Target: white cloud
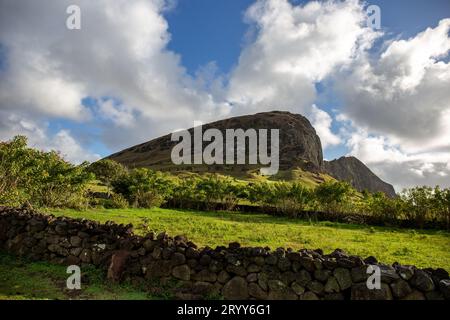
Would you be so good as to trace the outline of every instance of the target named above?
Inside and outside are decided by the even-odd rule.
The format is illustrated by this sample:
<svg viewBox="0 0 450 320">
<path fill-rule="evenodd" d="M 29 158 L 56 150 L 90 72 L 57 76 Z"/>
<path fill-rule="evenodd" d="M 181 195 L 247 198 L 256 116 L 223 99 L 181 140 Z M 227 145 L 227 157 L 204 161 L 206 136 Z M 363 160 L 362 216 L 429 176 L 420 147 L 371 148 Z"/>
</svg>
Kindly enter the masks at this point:
<svg viewBox="0 0 450 320">
<path fill-rule="evenodd" d="M 246 19 L 256 31 L 255 39 L 246 46 L 240 56 L 238 65 L 231 75 L 228 98 L 236 106 L 237 112 L 247 112 L 256 110 L 281 109 L 304 113 L 309 111 L 316 98 L 315 83 L 319 82 L 336 70 L 348 64 L 366 48 L 377 34 L 366 26 L 366 14 L 358 1 L 346 1 L 310 2 L 305 5 L 294 5 L 284 0 L 261 0 L 256 2 L 246 11 Z"/>
<path fill-rule="evenodd" d="M 28 145 L 34 148 L 47 151 L 54 150 L 60 152 L 61 156 L 68 161 L 78 164 L 84 161 L 94 161 L 99 159 L 100 155 L 86 151 L 71 134 L 69 130 L 65 129 L 60 130 L 54 134 L 50 133 L 47 126 L 47 123 L 40 123 L 26 117 L 27 116 L 8 115 L 0 110 L 0 141 L 5 141 L 11 139 L 15 135 L 25 135 L 28 139 Z"/>
<path fill-rule="evenodd" d="M 312 110 L 312 115 L 310 119 L 312 124 L 320 138 L 322 143 L 322 146 L 325 150 L 329 146 L 338 145 L 342 142 L 339 136 L 335 134 L 331 131 L 332 122 L 332 118 L 328 113 L 320 109 L 315 105 L 313 105 Z"/>
</svg>

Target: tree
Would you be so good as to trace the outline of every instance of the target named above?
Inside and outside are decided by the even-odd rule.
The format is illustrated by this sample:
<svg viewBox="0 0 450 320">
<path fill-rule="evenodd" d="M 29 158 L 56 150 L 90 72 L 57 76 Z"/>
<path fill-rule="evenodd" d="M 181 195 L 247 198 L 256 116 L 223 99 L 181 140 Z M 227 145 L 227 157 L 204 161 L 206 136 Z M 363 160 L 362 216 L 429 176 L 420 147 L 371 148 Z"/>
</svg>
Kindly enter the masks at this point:
<svg viewBox="0 0 450 320">
<path fill-rule="evenodd" d="M 108 187 L 108 192 L 111 187 L 112 182 L 121 178 L 126 175 L 127 169 L 121 164 L 113 160 L 107 159 L 103 159 L 98 161 L 91 164 L 88 168 L 89 172 L 92 172 L 98 180 L 99 180 L 103 183 Z"/>
</svg>

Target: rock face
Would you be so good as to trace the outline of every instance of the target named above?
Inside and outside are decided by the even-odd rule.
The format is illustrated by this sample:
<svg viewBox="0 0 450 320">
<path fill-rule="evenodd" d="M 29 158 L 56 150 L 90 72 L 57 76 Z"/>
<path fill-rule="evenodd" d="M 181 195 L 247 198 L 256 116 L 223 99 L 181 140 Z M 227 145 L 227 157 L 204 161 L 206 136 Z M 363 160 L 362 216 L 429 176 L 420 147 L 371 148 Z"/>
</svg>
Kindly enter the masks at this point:
<svg viewBox="0 0 450 320">
<path fill-rule="evenodd" d="M 354 157 L 343 157 L 332 161 L 324 161 L 324 170 L 333 177 L 338 180 L 350 182 L 353 186 L 355 188 L 359 191 L 367 190 L 371 192 L 378 192 L 380 191 L 391 197 L 397 196 L 393 187 L 393 186 L 383 181 L 378 177 L 366 166 L 361 161 Z"/>
<path fill-rule="evenodd" d="M 319 138 L 315 130 L 306 118 L 298 114 L 294 114 L 287 112 L 274 111 L 230 118 L 203 125 L 202 127 L 203 131 L 212 128 L 219 129 L 223 134 L 225 139 L 225 129 L 280 129 L 279 135 L 280 157 L 280 169 L 288 169 L 300 166 L 310 171 L 321 171 L 323 164 L 323 159 L 321 143 Z M 164 170 L 172 168 L 171 154 L 172 148 L 179 142 L 172 142 L 170 134 L 158 138 L 132 147 L 111 155 L 108 158 L 123 164 L 128 167 L 147 167 Z M 223 171 L 220 165 L 212 165 L 212 169 L 216 171 Z M 235 165 L 242 170 L 249 169 L 250 166 L 240 165 Z M 195 171 L 195 167 L 193 164 L 189 170 Z M 189 130 L 193 138 L 193 127 Z M 209 144 L 209 142 L 204 142 L 203 147 Z M 270 151 L 270 145 L 268 142 L 268 147 Z"/>
<path fill-rule="evenodd" d="M 287 170 L 294 169 L 299 167 L 306 171 L 317 173 L 326 172 L 338 180 L 350 181 L 357 190 L 361 191 L 366 189 L 372 192 L 382 191 L 391 197 L 395 196 L 394 188 L 380 179 L 374 174 L 361 162 L 354 157 L 342 158 L 329 162 L 323 161 L 321 141 L 308 119 L 298 114 L 293 114 L 288 112 L 272 111 L 243 116 L 235 117 L 206 124 L 202 126 L 203 131 L 213 128 L 220 130 L 225 138 L 225 129 L 241 129 L 245 130 L 252 129 L 279 129 L 279 140 L 280 170 Z M 171 133 L 153 140 L 131 147 L 109 156 L 108 158 L 116 161 L 130 168 L 139 167 L 146 167 L 158 170 L 202 172 L 207 171 L 226 173 L 230 172 L 230 168 L 223 165 L 173 165 L 171 158 L 171 151 L 178 142 L 171 141 Z M 236 165 L 231 170 L 241 172 L 259 168 L 261 165 Z M 193 138 L 194 128 L 188 129 Z M 203 142 L 204 149 L 210 142 Z M 250 149 L 247 144 L 246 150 Z M 270 152 L 270 142 L 268 148 Z"/>
</svg>

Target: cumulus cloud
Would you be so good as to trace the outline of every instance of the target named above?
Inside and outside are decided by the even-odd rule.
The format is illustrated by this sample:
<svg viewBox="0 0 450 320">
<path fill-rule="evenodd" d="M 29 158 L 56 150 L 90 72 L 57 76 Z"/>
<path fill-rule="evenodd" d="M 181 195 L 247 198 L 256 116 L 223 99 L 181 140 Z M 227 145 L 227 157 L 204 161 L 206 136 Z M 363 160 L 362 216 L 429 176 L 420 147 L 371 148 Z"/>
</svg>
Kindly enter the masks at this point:
<svg viewBox="0 0 450 320">
<path fill-rule="evenodd" d="M 94 152 L 87 152 L 83 146 L 73 137 L 70 131 L 66 129 L 62 129 L 53 134 L 50 133 L 48 127 L 48 123 L 42 122 L 38 122 L 23 115 L 21 117 L 14 114 L 8 114 L 1 110 L 0 111 L 0 141 L 5 141 L 11 139 L 13 135 L 25 135 L 28 139 L 28 143 L 31 147 L 46 151 L 54 150 L 59 152 L 64 159 L 73 163 L 78 164 L 84 161 L 94 161 L 100 159 L 100 156 Z"/>
<path fill-rule="evenodd" d="M 154 130 L 163 126 L 152 126 L 153 123 L 167 123 L 166 130 L 175 122 L 181 122 L 186 126 L 196 118 L 218 117 L 225 112 L 228 104 L 215 102 L 208 92 L 196 90 L 193 79 L 188 76 L 182 66 L 178 55 L 166 49 L 170 36 L 167 23 L 162 14 L 167 8 L 167 2 L 158 0 L 110 1 L 67 0 L 57 1 L 25 1 L 2 1 L 0 5 L 0 43 L 7 48 L 7 61 L 5 70 L 0 73 L 0 108 L 12 114 L 23 113 L 44 119 L 67 119 L 89 123 L 115 133 L 111 126 L 122 127 L 121 136 L 128 139 L 127 145 L 139 142 L 165 132 Z M 81 8 L 81 30 L 68 30 L 65 26 L 67 5 L 76 4 Z M 87 96 L 98 100 L 100 105 L 85 107 L 81 102 Z M 143 125 L 138 129 L 123 130 L 135 120 Z M 110 148 L 116 149 L 125 145 L 114 143 L 114 138 L 106 140 Z M 99 123 L 98 119 L 109 120 L 109 127 L 103 121 Z M 111 102 L 120 101 L 119 105 Z"/>
<path fill-rule="evenodd" d="M 336 70 L 348 64 L 371 44 L 377 33 L 367 27 L 366 16 L 363 6 L 356 0 L 346 1 L 310 2 L 305 5 L 294 5 L 284 0 L 261 0 L 254 3 L 246 12 L 246 19 L 255 31 L 254 39 L 242 51 L 238 65 L 231 75 L 228 98 L 236 107 L 237 111 L 262 110 L 277 108 L 306 113 L 311 112 L 311 106 L 316 98 L 315 84 L 319 82 Z"/>
<path fill-rule="evenodd" d="M 322 147 L 325 149 L 329 146 L 338 145 L 342 142 L 338 134 L 333 133 L 331 129 L 333 119 L 328 113 L 323 110 L 319 109 L 316 105 L 313 105 L 312 110 L 311 123 L 315 129 L 320 138 L 322 143 Z"/>
<path fill-rule="evenodd" d="M 362 55 L 343 73 L 336 75 L 336 88 L 344 102 L 342 119 L 351 120 L 353 128 L 347 142 L 351 153 L 367 163 L 377 173 L 388 181 L 392 181 L 400 188 L 408 185 L 435 184 L 450 186 L 448 164 L 450 160 L 450 86 L 450 64 L 445 62 L 450 50 L 450 19 L 443 19 L 436 27 L 428 29 L 407 40 L 398 40 L 390 42 L 379 56 Z"/>
</svg>

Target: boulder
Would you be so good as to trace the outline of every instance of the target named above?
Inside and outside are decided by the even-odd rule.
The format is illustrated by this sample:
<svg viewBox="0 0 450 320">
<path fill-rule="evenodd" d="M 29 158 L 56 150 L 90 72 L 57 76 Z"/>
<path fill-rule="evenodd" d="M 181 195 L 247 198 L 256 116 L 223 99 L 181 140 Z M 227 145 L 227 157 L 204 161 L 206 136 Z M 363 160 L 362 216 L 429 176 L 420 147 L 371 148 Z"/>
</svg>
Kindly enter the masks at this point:
<svg viewBox="0 0 450 320">
<path fill-rule="evenodd" d="M 180 265 L 173 268 L 172 270 L 172 274 L 175 278 L 186 281 L 190 280 L 190 268 L 185 263 L 184 265 Z"/>
<path fill-rule="evenodd" d="M 249 296 L 247 283 L 245 279 L 241 277 L 237 276 L 235 276 L 225 284 L 222 290 L 222 294 L 225 300 L 243 300 L 248 299 Z"/>
<path fill-rule="evenodd" d="M 110 280 L 114 282 L 119 282 L 121 278 L 122 274 L 125 269 L 126 264 L 130 255 L 130 252 L 123 250 L 121 250 L 116 252 L 111 256 L 111 260 L 110 264 L 108 268 L 107 277 Z"/>
<path fill-rule="evenodd" d="M 341 290 L 345 290 L 351 287 L 352 283 L 351 275 L 349 270 L 348 269 L 340 268 L 336 268 L 333 273 L 333 274 L 337 281 L 339 285 Z"/>
<path fill-rule="evenodd" d="M 351 300 L 391 300 L 393 299 L 391 291 L 389 285 L 385 284 L 386 283 L 381 283 L 381 289 L 369 289 L 366 283 L 358 283 L 351 286 Z"/>
</svg>

